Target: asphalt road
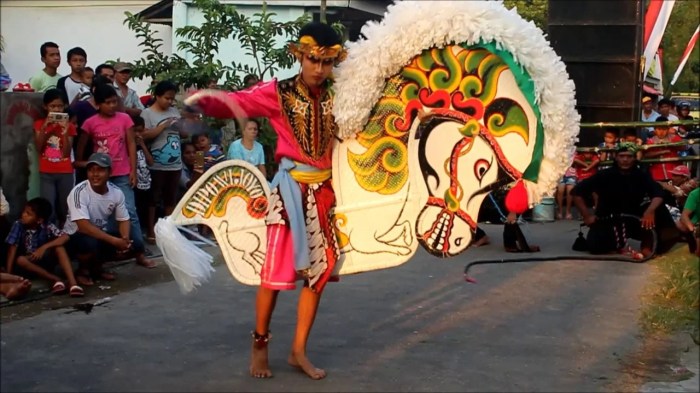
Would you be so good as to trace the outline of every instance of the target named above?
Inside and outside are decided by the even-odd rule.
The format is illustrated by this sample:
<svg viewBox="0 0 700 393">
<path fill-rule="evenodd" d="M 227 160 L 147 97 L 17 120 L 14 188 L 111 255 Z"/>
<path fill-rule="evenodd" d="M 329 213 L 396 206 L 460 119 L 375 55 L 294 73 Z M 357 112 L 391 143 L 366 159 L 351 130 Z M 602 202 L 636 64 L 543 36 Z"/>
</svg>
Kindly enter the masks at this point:
<svg viewBox="0 0 700 393">
<path fill-rule="evenodd" d="M 295 321 L 296 293 L 282 293 L 272 322 L 271 363 L 275 378 L 259 381 L 247 376 L 255 288 L 235 283 L 223 265 L 218 266 L 213 282 L 192 295 L 182 296 L 174 282 L 159 282 L 117 295 L 88 314 L 60 309 L 1 324 L 1 391 L 355 391 L 602 391 L 619 376 L 620 359 L 637 344 L 639 297 L 652 267 L 647 265 L 586 261 L 478 266 L 472 270 L 478 284 L 467 284 L 463 279 L 463 265 L 472 260 L 497 257 L 522 257 L 501 252 L 501 226 L 486 226 L 494 243 L 449 260 L 437 260 L 421 250 L 412 260 L 398 268 L 343 277 L 340 283 L 328 284 L 310 343 L 309 358 L 329 373 L 325 380 L 313 381 L 285 364 Z M 527 225 L 525 231 L 531 243 L 542 245 L 541 256 L 571 254 L 570 248 L 578 229 L 577 221 Z"/>
</svg>

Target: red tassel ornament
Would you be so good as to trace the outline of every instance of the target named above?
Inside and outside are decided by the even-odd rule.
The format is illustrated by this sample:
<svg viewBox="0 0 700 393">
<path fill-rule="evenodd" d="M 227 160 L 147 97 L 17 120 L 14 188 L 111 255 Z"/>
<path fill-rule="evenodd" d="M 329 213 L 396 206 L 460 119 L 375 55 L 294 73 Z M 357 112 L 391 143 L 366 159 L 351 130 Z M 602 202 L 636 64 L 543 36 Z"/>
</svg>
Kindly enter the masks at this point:
<svg viewBox="0 0 700 393">
<path fill-rule="evenodd" d="M 508 211 L 517 214 L 521 214 L 528 210 L 529 207 L 528 194 L 527 190 L 522 180 L 519 180 L 514 187 L 510 189 L 505 198 L 505 205 Z"/>
</svg>

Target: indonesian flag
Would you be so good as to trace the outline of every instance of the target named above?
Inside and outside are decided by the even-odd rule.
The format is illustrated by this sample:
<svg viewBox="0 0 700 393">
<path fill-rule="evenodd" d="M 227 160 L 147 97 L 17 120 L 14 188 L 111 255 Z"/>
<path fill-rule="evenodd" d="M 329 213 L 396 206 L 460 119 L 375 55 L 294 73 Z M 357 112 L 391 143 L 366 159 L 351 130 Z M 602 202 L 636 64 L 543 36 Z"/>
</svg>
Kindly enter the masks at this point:
<svg viewBox="0 0 700 393">
<path fill-rule="evenodd" d="M 654 57 L 659 47 L 673 8 L 676 0 L 650 0 L 645 17 L 644 36 L 644 56 L 645 60 L 644 71 L 642 75 L 646 75 L 654 59 Z"/>
<path fill-rule="evenodd" d="M 698 40 L 698 38 L 700 31 L 700 26 L 699 24 L 695 31 L 687 45 L 687 46 L 683 54 L 679 65 L 676 71 L 670 84 L 673 85 L 675 84 L 689 58 L 690 55 L 693 50 L 695 45 Z"/>
</svg>

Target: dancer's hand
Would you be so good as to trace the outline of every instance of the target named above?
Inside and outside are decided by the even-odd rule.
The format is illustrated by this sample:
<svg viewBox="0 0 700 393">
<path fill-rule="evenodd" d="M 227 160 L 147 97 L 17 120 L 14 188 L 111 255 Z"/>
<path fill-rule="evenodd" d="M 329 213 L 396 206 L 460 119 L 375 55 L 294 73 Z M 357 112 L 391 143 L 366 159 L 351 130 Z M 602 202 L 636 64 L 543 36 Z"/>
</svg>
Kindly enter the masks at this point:
<svg viewBox="0 0 700 393">
<path fill-rule="evenodd" d="M 597 216 L 593 215 L 587 215 L 583 217 L 583 223 L 587 226 L 589 227 L 593 225 L 597 220 Z"/>
<path fill-rule="evenodd" d="M 643 229 L 650 230 L 654 228 L 655 224 L 655 214 L 652 212 L 645 212 L 641 219 L 641 226 Z"/>
</svg>

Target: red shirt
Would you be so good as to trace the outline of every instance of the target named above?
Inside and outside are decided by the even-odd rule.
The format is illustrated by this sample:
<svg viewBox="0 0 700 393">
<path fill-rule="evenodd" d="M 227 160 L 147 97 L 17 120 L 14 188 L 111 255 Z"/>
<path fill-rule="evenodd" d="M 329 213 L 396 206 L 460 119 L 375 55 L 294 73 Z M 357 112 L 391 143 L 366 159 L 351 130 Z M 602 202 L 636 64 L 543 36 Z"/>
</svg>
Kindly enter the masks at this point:
<svg viewBox="0 0 700 393">
<path fill-rule="evenodd" d="M 597 166 L 592 167 L 590 170 L 587 170 L 579 164 L 574 163 L 575 168 L 576 166 L 577 180 L 579 182 L 588 178 L 594 175 L 597 171 Z M 584 153 L 576 153 L 574 160 L 577 160 L 585 162 L 588 165 L 594 162 L 599 161 L 598 155 L 594 153 L 590 153 L 589 158 L 586 158 Z"/>
<path fill-rule="evenodd" d="M 73 174 L 73 168 L 70 154 L 64 158 L 63 155 L 63 139 L 61 136 L 63 129 L 60 125 L 55 123 L 47 126 L 43 132 L 49 136 L 44 146 L 43 150 L 39 152 L 39 173 L 53 173 L 57 174 L 68 173 Z M 46 119 L 39 119 L 34 122 L 34 131 L 36 134 L 40 133 Z M 75 137 L 77 133 L 75 126 L 71 123 L 68 123 L 66 130 L 68 137 Z"/>
<path fill-rule="evenodd" d="M 671 174 L 668 172 L 678 165 L 678 162 L 666 162 L 664 163 L 654 163 L 649 166 L 649 171 L 653 179 L 657 181 L 663 181 L 671 178 Z M 681 142 L 682 138 L 674 134 L 673 135 L 669 134 L 666 140 L 660 140 L 656 137 L 650 138 L 646 141 L 646 145 L 650 145 L 668 143 Z M 653 158 L 674 158 L 678 157 L 677 151 L 683 147 L 661 147 L 658 149 L 666 149 L 670 152 L 659 156 Z"/>
</svg>

